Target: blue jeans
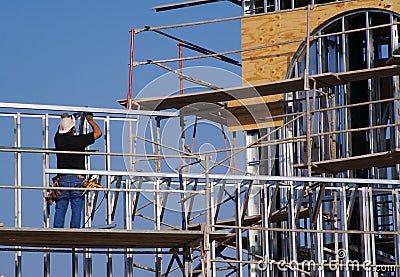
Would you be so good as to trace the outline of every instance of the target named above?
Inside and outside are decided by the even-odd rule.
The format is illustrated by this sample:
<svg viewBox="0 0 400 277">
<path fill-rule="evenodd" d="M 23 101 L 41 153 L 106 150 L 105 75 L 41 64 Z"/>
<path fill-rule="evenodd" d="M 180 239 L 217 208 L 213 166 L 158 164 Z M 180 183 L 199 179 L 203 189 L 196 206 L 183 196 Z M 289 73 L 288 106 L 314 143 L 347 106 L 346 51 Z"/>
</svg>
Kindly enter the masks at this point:
<svg viewBox="0 0 400 277">
<path fill-rule="evenodd" d="M 84 202 L 84 197 L 82 194 L 83 191 L 75 190 L 60 190 L 61 194 L 58 198 L 56 202 L 55 213 L 53 227 L 56 228 L 64 228 L 65 217 L 68 207 L 70 201 L 71 203 L 71 208 L 72 212 L 70 224 L 70 228 L 81 228 L 81 219 L 83 210 Z M 59 187 L 80 187 L 83 180 L 83 178 L 81 178 L 76 175 L 62 175 L 58 181 Z"/>
</svg>

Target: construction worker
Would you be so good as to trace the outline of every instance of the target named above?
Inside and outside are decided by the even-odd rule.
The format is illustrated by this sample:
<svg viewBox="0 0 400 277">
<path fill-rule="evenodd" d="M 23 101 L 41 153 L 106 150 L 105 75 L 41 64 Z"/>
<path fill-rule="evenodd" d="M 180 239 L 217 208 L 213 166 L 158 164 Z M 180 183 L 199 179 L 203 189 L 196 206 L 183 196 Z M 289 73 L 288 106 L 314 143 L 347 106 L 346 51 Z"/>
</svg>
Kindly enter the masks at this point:
<svg viewBox="0 0 400 277">
<path fill-rule="evenodd" d="M 73 151 L 85 151 L 85 148 L 93 143 L 102 136 L 102 132 L 98 125 L 93 121 L 93 114 L 87 113 L 85 117 L 92 129 L 92 133 L 76 135 L 75 118 L 66 114 L 62 114 L 57 133 L 55 135 L 54 139 L 56 150 Z M 81 220 L 84 204 L 84 197 L 81 190 L 60 190 L 60 194 L 56 201 L 55 213 L 53 227 L 56 228 L 64 228 L 65 217 L 68 207 L 70 201 L 71 203 L 71 208 L 72 212 L 70 224 L 71 228 L 81 228 Z M 72 169 L 85 170 L 85 155 L 79 154 L 57 153 L 57 169 Z M 85 178 L 84 176 L 75 174 L 59 174 L 58 183 L 58 187 L 80 187 L 82 182 Z"/>
</svg>

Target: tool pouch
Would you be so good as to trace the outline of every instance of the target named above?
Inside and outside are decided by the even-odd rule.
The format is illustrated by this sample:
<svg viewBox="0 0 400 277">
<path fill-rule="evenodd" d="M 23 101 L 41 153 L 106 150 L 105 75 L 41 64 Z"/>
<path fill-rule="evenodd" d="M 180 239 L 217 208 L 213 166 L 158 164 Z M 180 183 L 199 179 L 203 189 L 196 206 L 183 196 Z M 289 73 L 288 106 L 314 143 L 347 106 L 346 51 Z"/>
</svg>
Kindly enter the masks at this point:
<svg viewBox="0 0 400 277">
<path fill-rule="evenodd" d="M 84 181 L 81 182 L 81 186 L 82 188 L 86 188 L 88 186 L 89 182 L 86 178 L 82 180 Z"/>
<path fill-rule="evenodd" d="M 49 192 L 46 194 L 45 199 L 49 205 L 52 205 L 58 198 L 61 194 L 61 193 L 59 190 L 55 189 L 51 189 L 50 192 Z M 55 187 L 59 187 L 58 182 L 60 177 L 58 176 L 52 177 L 53 183 L 52 187 L 55 188 Z"/>
</svg>

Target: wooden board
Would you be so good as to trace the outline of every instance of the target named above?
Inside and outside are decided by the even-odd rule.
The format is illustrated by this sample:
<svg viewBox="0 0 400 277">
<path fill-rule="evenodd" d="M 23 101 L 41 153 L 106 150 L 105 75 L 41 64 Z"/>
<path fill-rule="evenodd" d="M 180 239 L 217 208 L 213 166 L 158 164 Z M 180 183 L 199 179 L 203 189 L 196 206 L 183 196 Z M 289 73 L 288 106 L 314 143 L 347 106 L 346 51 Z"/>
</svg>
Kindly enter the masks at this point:
<svg viewBox="0 0 400 277">
<path fill-rule="evenodd" d="M 371 154 L 356 156 L 347 158 L 328 160 L 320 161 L 312 163 L 312 170 L 317 173 L 333 173 L 342 172 L 347 170 L 368 169 L 374 167 L 387 167 L 394 166 L 400 162 L 400 149 L 394 149 L 396 150 Z M 303 164 L 295 165 L 294 164 L 294 168 L 304 169 L 308 167 Z"/>
<path fill-rule="evenodd" d="M 233 116 L 235 120 L 231 120 L 230 121 L 231 117 L 228 118 L 227 126 L 229 132 L 241 130 L 244 130 L 244 126 L 251 129 L 270 128 L 268 127 L 281 126 L 284 121 L 284 117 L 275 118 L 275 116 L 282 115 L 282 108 L 283 104 L 282 101 L 272 102 L 266 103 L 262 101 L 262 97 L 260 103 L 245 104 L 241 105 L 241 103 L 247 103 L 249 99 L 245 99 L 241 102 L 237 101 L 234 101 L 238 103 L 234 106 L 230 106 L 228 102 L 227 111 Z"/>
<path fill-rule="evenodd" d="M 192 105 L 194 103 L 216 103 L 234 100 L 248 99 L 249 98 L 254 99 L 255 95 L 264 96 L 273 95 L 301 90 L 304 88 L 304 78 L 293 78 L 284 80 L 277 81 L 259 84 L 254 86 L 240 87 L 192 93 L 163 97 L 141 98 L 132 99 L 141 106 L 141 110 L 148 110 L 155 111 L 169 109 L 180 109 L 186 106 Z M 309 76 L 314 80 L 309 83 L 313 88 L 315 80 L 317 88 L 332 87 L 345 84 L 356 81 L 365 80 L 372 78 L 381 78 L 394 76 L 400 74 L 400 66 L 394 65 L 374 68 L 337 73 L 328 73 L 313 75 Z M 127 100 L 118 100 L 121 105 L 125 105 Z M 234 101 L 231 107 L 237 106 Z"/>
<path fill-rule="evenodd" d="M 7 246 L 49 247 L 54 248 L 149 248 L 181 248 L 184 246 L 198 246 L 203 239 L 204 233 L 200 231 L 177 231 L 167 230 L 163 231 L 145 230 L 115 230 L 93 229 L 54 229 L 32 228 L 8 228 L 4 227 L 0 229 L 0 245 Z M 213 232 L 210 236 L 210 240 L 222 241 L 230 234 L 219 232 Z"/>
</svg>

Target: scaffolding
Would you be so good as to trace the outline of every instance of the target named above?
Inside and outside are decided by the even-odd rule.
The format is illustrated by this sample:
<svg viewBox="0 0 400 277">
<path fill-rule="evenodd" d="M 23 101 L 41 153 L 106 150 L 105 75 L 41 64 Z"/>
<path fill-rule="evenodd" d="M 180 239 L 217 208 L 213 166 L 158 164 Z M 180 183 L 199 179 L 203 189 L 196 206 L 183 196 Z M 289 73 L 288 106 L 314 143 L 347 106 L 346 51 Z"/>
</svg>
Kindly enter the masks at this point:
<svg viewBox="0 0 400 277">
<path fill-rule="evenodd" d="M 6 207 L 14 218 L 14 226 L 0 227 L 0 255 L 15 254 L 15 276 L 22 276 L 23 253 L 43 253 L 43 276 L 50 276 L 51 268 L 50 255 L 65 253 L 72 255 L 72 276 L 92 276 L 96 256 L 106 256 L 105 276 L 111 276 L 123 268 L 125 276 L 152 274 L 156 276 L 231 276 L 400 276 L 400 212 L 398 116 L 400 66 L 394 64 L 398 54 L 399 37 L 392 37 L 389 52 L 394 54 L 388 61 L 391 65 L 368 66 L 363 69 L 348 69 L 343 72 L 328 72 L 310 75 L 310 49 L 312 42 L 336 35 L 344 40 L 352 33 L 362 32 L 372 36 L 374 30 L 387 28 L 397 35 L 398 19 L 392 15 L 390 23 L 334 33 L 313 33 L 307 27 L 307 37 L 302 40 L 305 59 L 304 68 L 293 67 L 298 71 L 286 80 L 228 89 L 216 87 L 211 91 L 147 99 L 132 99 L 132 78 L 126 100 L 120 101 L 128 110 L 0 103 L 2 126 L 10 126 L 12 137 L 0 148 L 0 152 L 13 167 L 13 177 L 0 186 L 6 198 L 12 192 L 14 198 L 13 209 Z M 55 168 L 54 155 L 58 152 L 51 146 L 51 135 L 62 111 L 95 112 L 96 119 L 103 122 L 104 143 L 94 145 L 97 149 L 83 152 L 88 156 L 87 170 L 60 170 Z M 51 229 L 50 206 L 43 199 L 50 186 L 50 176 L 61 173 L 101 175 L 103 188 L 86 191 L 85 223 L 82 229 Z M 285 119 L 282 126 L 246 131 L 242 146 L 237 141 L 238 132 L 226 133 L 224 125 L 229 119 L 224 101 L 248 99 L 255 91 L 260 96 L 283 93 L 283 114 L 275 116 Z M 212 121 L 221 124 L 222 147 L 209 151 L 196 151 L 195 142 L 202 134 L 197 130 L 199 121 Z M 390 87 L 390 93 L 363 101 L 335 101 L 336 96 L 358 82 L 366 82 L 370 93 L 376 87 Z M 44 211 L 41 223 L 23 223 L 23 216 L 33 211 L 23 209 L 22 196 L 30 193 L 29 200 Z M 162 135 L 169 126 L 164 121 L 174 121 L 179 131 L 178 146 L 165 144 Z M 34 155 L 42 160 L 38 179 L 23 177 L 33 174 L 30 168 L 23 168 L 24 160 Z M 33 145 L 23 138 L 34 124 L 41 125 L 40 145 Z M 352 125 L 350 114 L 362 111 L 367 108 L 367 125 Z M 204 111 L 203 106 L 181 109 L 197 101 L 220 104 Z M 131 30 L 130 74 L 135 66 L 133 51 L 135 30 Z M 191 142 L 184 118 L 195 116 Z M 356 134 L 364 133 L 368 152 L 358 147 Z M 176 70 L 165 68 L 179 76 L 180 80 L 199 81 Z M 213 52 L 200 57 L 218 57 L 223 60 L 228 53 Z M 159 65 L 166 62 L 186 60 L 181 58 L 142 63 Z M 308 5 L 306 17 L 309 24 L 311 9 Z M 168 166 L 168 160 L 174 160 L 175 167 Z M 179 112 L 164 112 L 173 108 Z M 372 47 L 364 54 L 371 55 Z M 145 260 L 140 256 L 152 256 Z M 202 81 L 201 86 L 210 87 Z"/>
</svg>

